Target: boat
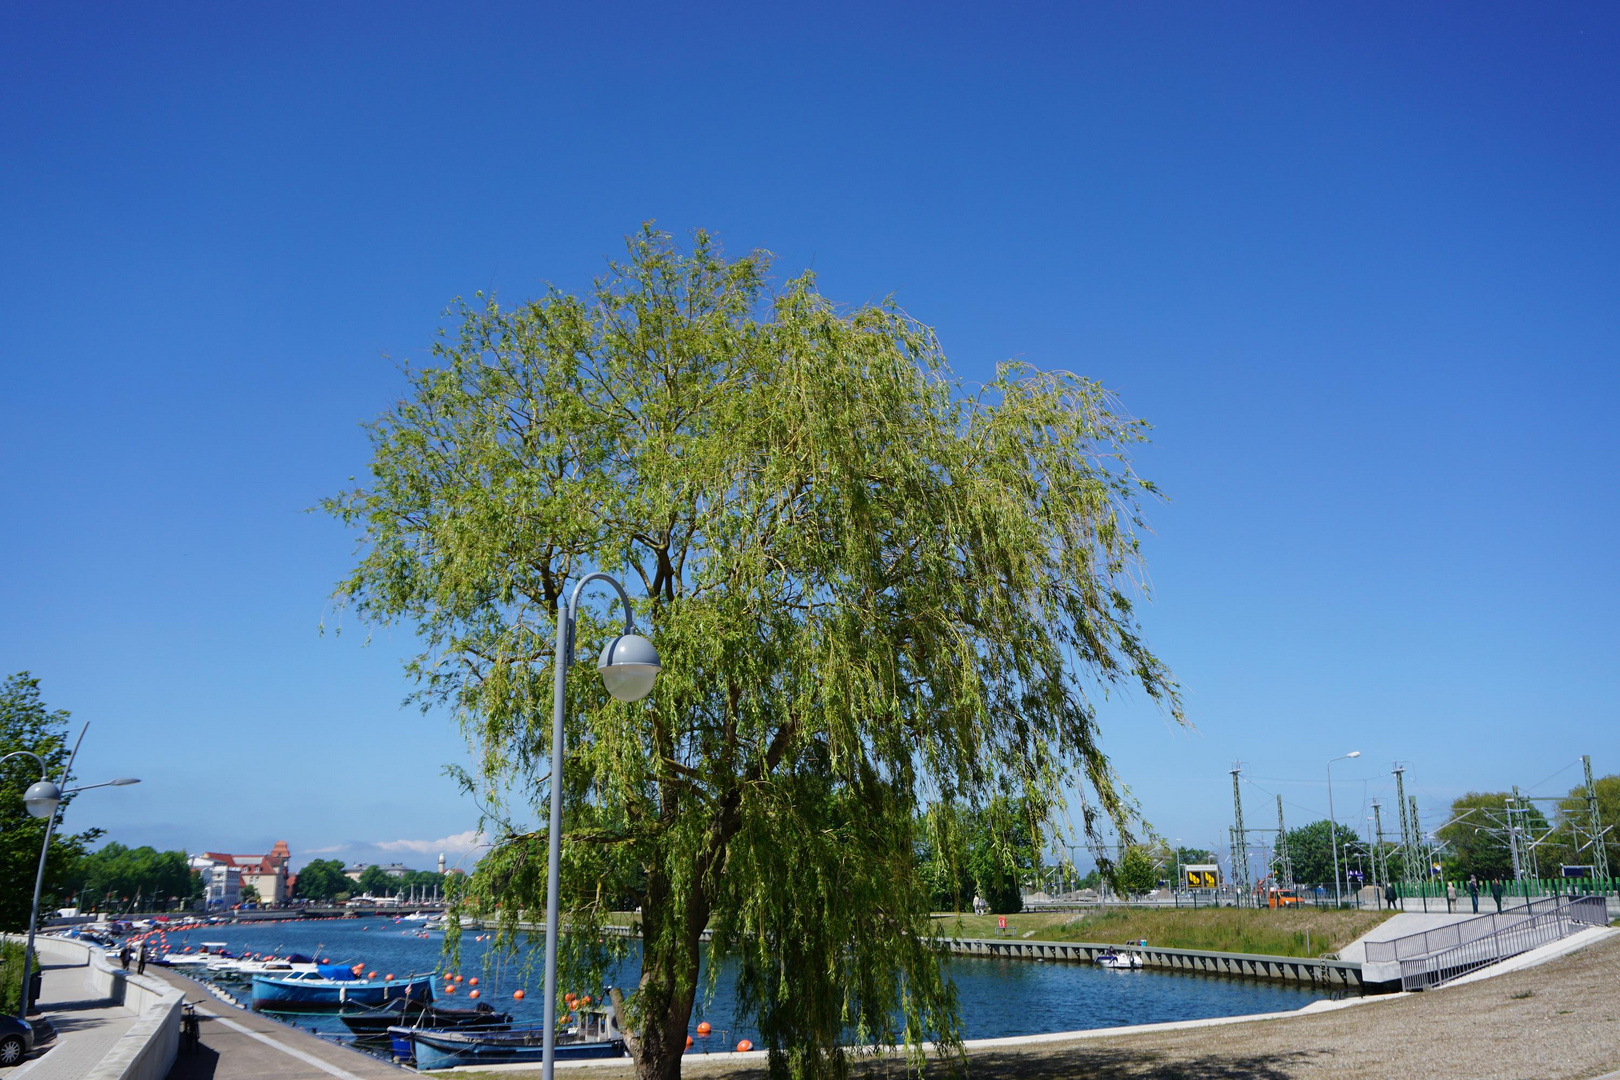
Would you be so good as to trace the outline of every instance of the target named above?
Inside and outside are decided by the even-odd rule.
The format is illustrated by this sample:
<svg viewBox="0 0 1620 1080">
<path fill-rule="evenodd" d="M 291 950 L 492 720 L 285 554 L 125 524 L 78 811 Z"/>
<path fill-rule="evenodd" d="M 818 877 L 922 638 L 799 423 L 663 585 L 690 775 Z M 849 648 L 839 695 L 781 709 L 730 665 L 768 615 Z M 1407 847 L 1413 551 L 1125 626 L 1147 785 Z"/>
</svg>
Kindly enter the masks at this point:
<svg viewBox="0 0 1620 1080">
<path fill-rule="evenodd" d="M 339 1018 L 356 1035 L 382 1037 L 393 1027 L 444 1029 L 505 1029 L 511 1027 L 512 1015 L 495 1011 L 489 1004 L 481 1003 L 474 1008 L 451 1008 L 396 998 L 375 1009 L 349 1010 L 340 1013 Z"/>
<path fill-rule="evenodd" d="M 235 956 L 228 951 L 225 942 L 202 942 L 195 951 L 170 951 L 164 956 L 153 961 L 158 964 L 172 967 L 207 966 L 225 959 L 231 959 Z"/>
<path fill-rule="evenodd" d="M 248 981 L 253 975 L 260 974 L 287 976 L 312 972 L 318 972 L 319 966 L 312 957 L 294 953 L 284 957 L 271 957 L 260 959 L 227 958 L 208 964 L 207 971 L 210 978 L 227 981 Z"/>
<path fill-rule="evenodd" d="M 1140 954 L 1128 952 L 1121 953 L 1115 950 L 1111 950 L 1098 954 L 1095 958 L 1095 962 L 1102 967 L 1114 970 L 1137 970 L 1143 968 L 1143 960 Z"/>
<path fill-rule="evenodd" d="M 252 976 L 252 1005 L 255 1010 L 307 1010 L 340 1009 L 347 1004 L 376 1007 L 396 999 L 431 1002 L 433 993 L 433 974 L 411 976 L 401 980 L 369 980 L 359 978 L 352 969 L 334 965 L 319 964 L 315 972 L 297 972 L 287 975 L 256 974 Z"/>
<path fill-rule="evenodd" d="M 514 1063 L 540 1063 L 543 1056 L 544 1029 L 541 1025 L 502 1031 L 462 1031 L 395 1026 L 388 1029 L 394 1055 L 398 1060 L 412 1061 L 419 1072 L 468 1065 L 478 1066 Z M 585 1012 L 578 1023 L 558 1033 L 554 1049 L 555 1061 L 625 1057 L 625 1044 L 611 1009 Z"/>
</svg>

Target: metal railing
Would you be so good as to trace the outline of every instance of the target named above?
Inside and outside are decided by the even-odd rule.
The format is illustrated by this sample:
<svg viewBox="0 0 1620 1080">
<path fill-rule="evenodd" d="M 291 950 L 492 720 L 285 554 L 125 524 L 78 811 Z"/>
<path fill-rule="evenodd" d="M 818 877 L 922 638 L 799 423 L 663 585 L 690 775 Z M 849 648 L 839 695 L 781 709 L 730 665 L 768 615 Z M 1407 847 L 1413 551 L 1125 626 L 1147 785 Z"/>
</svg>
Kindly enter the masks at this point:
<svg viewBox="0 0 1620 1080">
<path fill-rule="evenodd" d="M 1365 943 L 1365 960 L 1370 963 L 1395 961 L 1426 956 L 1495 934 L 1543 913 L 1554 910 L 1570 902 L 1566 897 L 1553 897 L 1529 902 L 1497 914 L 1488 914 L 1460 921 L 1431 930 L 1384 941 L 1369 941 Z"/>
<path fill-rule="evenodd" d="M 1402 989 L 1409 991 L 1436 987 L 1470 972 L 1560 939 L 1592 926 L 1607 926 L 1607 904 L 1603 897 L 1592 896 L 1562 901 L 1537 913 L 1526 915 L 1519 909 L 1517 919 L 1486 933 L 1470 937 L 1448 948 L 1444 947 L 1425 955 L 1400 960 Z M 1457 926 L 1410 937 L 1436 937 Z M 1397 939 L 1380 945 L 1394 945 L 1411 939 Z M 1508 920 L 1508 915 L 1485 917 L 1494 920 Z M 1368 943 L 1368 960 L 1372 960 L 1372 943 Z M 1484 918 L 1457 925 L 1484 922 Z"/>
</svg>

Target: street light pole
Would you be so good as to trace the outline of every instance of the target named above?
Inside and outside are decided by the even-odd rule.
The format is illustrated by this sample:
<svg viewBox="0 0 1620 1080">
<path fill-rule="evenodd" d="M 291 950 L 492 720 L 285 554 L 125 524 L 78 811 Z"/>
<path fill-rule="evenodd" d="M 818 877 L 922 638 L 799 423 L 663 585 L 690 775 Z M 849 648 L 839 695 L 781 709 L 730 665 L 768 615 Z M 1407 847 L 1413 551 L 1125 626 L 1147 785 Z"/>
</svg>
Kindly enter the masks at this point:
<svg viewBox="0 0 1620 1080">
<path fill-rule="evenodd" d="M 1327 764 L 1327 773 L 1328 795 L 1330 807 L 1330 838 L 1333 854 L 1333 861 L 1335 881 L 1335 899 L 1336 907 L 1342 904 L 1342 895 L 1340 885 L 1339 865 L 1336 839 L 1336 820 L 1334 815 L 1331 782 L 1331 766 L 1335 761 L 1356 758 L 1360 756 L 1360 751 L 1352 751 L 1347 754 L 1330 760 Z"/>
<path fill-rule="evenodd" d="M 562 765 L 564 753 L 565 688 L 566 670 L 574 658 L 574 634 L 580 597 L 586 585 L 599 580 L 610 584 L 620 597 L 625 613 L 623 634 L 608 641 L 599 658 L 598 669 L 607 690 L 615 699 L 627 702 L 639 700 L 649 692 L 660 667 L 657 653 L 648 640 L 635 633 L 631 603 L 622 585 L 613 577 L 600 572 L 587 575 L 577 584 L 566 606 L 559 605 L 554 674 L 554 696 L 548 852 L 546 944 L 544 976 L 544 1015 L 542 1069 L 543 1080 L 553 1080 L 555 1056 L 560 873 L 560 838 L 562 818 Z"/>
<path fill-rule="evenodd" d="M 17 751 L 0 758 L 0 763 L 18 756 L 32 757 L 39 767 L 41 779 L 25 791 L 24 803 L 31 816 L 47 818 L 47 822 L 37 870 L 24 957 L 18 1019 L 25 1019 L 30 998 L 30 981 L 43 880 L 49 849 L 60 805 L 65 796 L 95 787 L 122 786 L 139 782 L 135 779 L 123 778 L 105 783 L 64 790 L 78 751 L 89 725 L 85 723 L 63 770 L 61 782 L 53 785 L 47 778 L 47 768 L 42 758 L 30 751 Z"/>
</svg>

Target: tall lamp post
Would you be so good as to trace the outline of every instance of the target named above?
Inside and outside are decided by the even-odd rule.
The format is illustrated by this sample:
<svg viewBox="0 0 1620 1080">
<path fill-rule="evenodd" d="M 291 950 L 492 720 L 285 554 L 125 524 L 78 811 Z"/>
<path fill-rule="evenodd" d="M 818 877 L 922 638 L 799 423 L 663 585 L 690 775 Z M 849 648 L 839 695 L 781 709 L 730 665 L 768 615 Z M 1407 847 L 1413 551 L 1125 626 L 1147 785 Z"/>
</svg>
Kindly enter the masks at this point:
<svg viewBox="0 0 1620 1080">
<path fill-rule="evenodd" d="M 619 701 L 632 702 L 647 696 L 660 669 L 659 657 L 650 641 L 636 633 L 630 601 L 621 583 L 605 573 L 592 573 L 578 582 L 566 607 L 559 605 L 555 662 L 550 814 L 549 812 L 546 946 L 544 979 L 543 1080 L 554 1080 L 557 945 L 559 930 L 560 842 L 562 807 L 562 765 L 564 753 L 565 673 L 574 658 L 574 634 L 581 592 L 592 581 L 605 581 L 616 590 L 622 602 L 625 614 L 623 633 L 608 641 L 599 656 L 597 669 L 609 694 Z"/>
<path fill-rule="evenodd" d="M 1327 764 L 1327 773 L 1328 793 L 1330 808 L 1330 841 L 1332 845 L 1335 880 L 1335 898 L 1336 906 L 1342 903 L 1337 845 L 1336 840 L 1336 820 L 1334 816 L 1331 783 L 1331 765 L 1338 760 L 1352 759 L 1360 757 L 1360 751 L 1352 751 L 1347 754 L 1330 760 Z"/>
<path fill-rule="evenodd" d="M 28 751 L 15 751 L 0 758 L 0 764 L 14 757 L 24 756 L 33 758 L 40 770 L 41 779 L 25 790 L 23 801 L 28 812 L 32 817 L 48 819 L 36 874 L 31 913 L 25 950 L 18 1018 L 25 1018 L 30 998 L 30 980 L 43 879 L 49 848 L 61 802 L 66 796 L 100 787 L 132 785 L 140 781 L 133 778 L 121 778 L 102 783 L 63 790 L 89 723 L 82 728 L 59 783 L 53 783 L 47 779 L 47 768 L 40 756 Z"/>
</svg>

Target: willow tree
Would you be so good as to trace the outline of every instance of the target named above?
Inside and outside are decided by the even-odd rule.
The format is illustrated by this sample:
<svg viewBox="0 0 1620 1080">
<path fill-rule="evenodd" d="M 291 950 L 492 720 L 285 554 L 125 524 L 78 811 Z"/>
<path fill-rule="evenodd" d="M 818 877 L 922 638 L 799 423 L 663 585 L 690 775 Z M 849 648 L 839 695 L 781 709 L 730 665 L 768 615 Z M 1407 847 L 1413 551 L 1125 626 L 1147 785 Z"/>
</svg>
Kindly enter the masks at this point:
<svg viewBox="0 0 1620 1080">
<path fill-rule="evenodd" d="M 484 297 L 453 308 L 431 365 L 407 370 L 408 394 L 372 425 L 370 479 L 328 506 L 362 534 L 358 563 L 338 592 L 367 621 L 412 624 L 425 648 L 408 666 L 422 701 L 452 707 L 470 738 L 496 841 L 470 882 L 469 902 L 513 921 L 544 908 L 545 834 L 515 824 L 548 790 L 554 620 L 568 584 L 597 569 L 629 582 L 638 626 L 656 643 L 664 671 L 645 701 L 615 703 L 586 668 L 570 679 L 564 770 L 563 986 L 588 987 L 606 959 L 596 931 L 611 908 L 639 909 L 643 966 L 626 1011 L 641 1077 L 677 1077 L 704 956 L 733 959 L 738 1001 L 769 1050 L 772 1075 L 843 1075 L 848 1046 L 960 1042 L 954 990 L 943 972 L 915 841 L 918 815 L 943 834 L 952 829 L 948 808 L 1016 799 L 1038 840 L 1064 822 L 1129 828 L 1130 804 L 1099 744 L 1095 700 L 1111 686 L 1137 685 L 1180 717 L 1176 684 L 1141 639 L 1136 616 L 1139 504 L 1154 488 L 1131 471 L 1126 451 L 1146 434 L 1094 381 L 1009 363 L 981 386 L 955 381 L 933 333 L 888 303 L 844 311 L 821 297 L 809 273 L 770 288 L 766 252 L 730 259 L 702 232 L 685 251 L 645 229 L 585 296 L 556 292 L 511 308 Z M 580 623 L 581 658 L 614 616 L 604 604 Z"/>
</svg>

